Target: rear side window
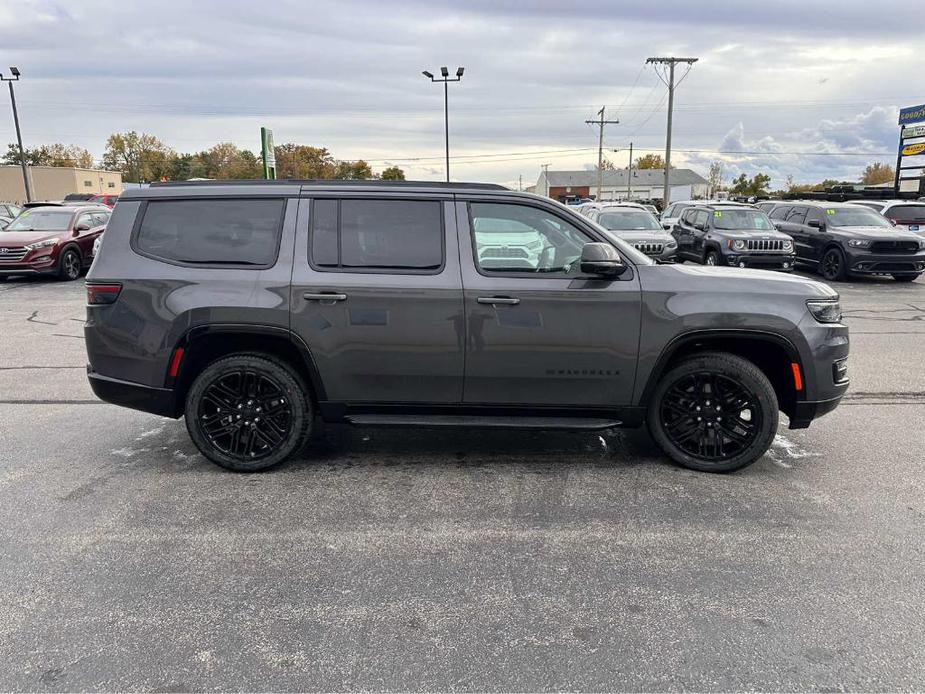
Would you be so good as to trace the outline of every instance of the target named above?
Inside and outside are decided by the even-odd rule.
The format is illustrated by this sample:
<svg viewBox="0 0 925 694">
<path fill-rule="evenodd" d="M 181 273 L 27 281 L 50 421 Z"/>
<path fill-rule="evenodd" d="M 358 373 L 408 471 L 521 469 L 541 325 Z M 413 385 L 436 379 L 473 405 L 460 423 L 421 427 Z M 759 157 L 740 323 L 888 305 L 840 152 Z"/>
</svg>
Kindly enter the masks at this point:
<svg viewBox="0 0 925 694">
<path fill-rule="evenodd" d="M 255 266 L 270 266 L 277 258 L 285 201 L 281 199 L 222 199 L 218 200 L 157 200 L 148 202 L 135 242 L 138 252 L 178 263 Z"/>
<path fill-rule="evenodd" d="M 788 223 L 799 224 L 804 224 L 808 208 L 804 207 L 794 206 L 787 215 L 784 221 Z"/>
<path fill-rule="evenodd" d="M 436 272 L 443 266 L 443 230 L 442 205 L 439 201 L 393 200 L 316 199 L 313 204 L 310 244 L 310 260 L 312 265 L 321 270 L 375 270 L 421 272 Z"/>
<path fill-rule="evenodd" d="M 899 222 L 908 222 L 925 223 L 925 204 L 919 205 L 901 205 L 891 207 L 886 213 L 887 217 Z"/>
</svg>

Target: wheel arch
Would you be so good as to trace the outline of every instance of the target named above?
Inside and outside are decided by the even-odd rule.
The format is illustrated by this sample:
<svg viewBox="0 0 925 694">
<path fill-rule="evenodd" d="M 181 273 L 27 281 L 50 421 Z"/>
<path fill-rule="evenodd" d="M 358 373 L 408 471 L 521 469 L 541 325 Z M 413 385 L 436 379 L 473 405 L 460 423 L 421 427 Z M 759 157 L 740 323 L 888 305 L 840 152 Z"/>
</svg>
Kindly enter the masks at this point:
<svg viewBox="0 0 925 694">
<path fill-rule="evenodd" d="M 684 358 L 700 353 L 711 352 L 724 352 L 743 357 L 756 365 L 768 378 L 774 388 L 782 411 L 790 417 L 797 402 L 805 398 L 805 383 L 807 375 L 804 363 L 796 346 L 786 337 L 777 333 L 759 330 L 721 329 L 705 329 L 684 333 L 675 337 L 665 346 L 649 374 L 639 402 L 640 407 L 647 407 L 658 382 L 669 369 Z M 801 392 L 795 389 L 791 364 L 797 363 L 804 383 Z"/>
<path fill-rule="evenodd" d="M 170 364 L 165 375 L 165 386 L 173 390 L 178 415 L 182 413 L 189 388 L 196 377 L 207 365 L 221 358 L 238 353 L 258 353 L 277 358 L 292 367 L 309 387 L 308 397 L 316 404 L 326 397 L 322 381 L 309 348 L 301 338 L 286 328 L 275 326 L 248 324 L 217 324 L 190 328 L 176 343 L 171 353 L 171 362 L 179 349 L 183 350 L 178 371 L 175 377 L 170 376 Z"/>
<path fill-rule="evenodd" d="M 720 260 L 724 259 L 721 245 L 716 240 L 709 240 L 704 243 L 703 252 L 701 258 L 701 264 L 706 264 L 706 258 L 711 251 L 715 251 Z"/>
</svg>

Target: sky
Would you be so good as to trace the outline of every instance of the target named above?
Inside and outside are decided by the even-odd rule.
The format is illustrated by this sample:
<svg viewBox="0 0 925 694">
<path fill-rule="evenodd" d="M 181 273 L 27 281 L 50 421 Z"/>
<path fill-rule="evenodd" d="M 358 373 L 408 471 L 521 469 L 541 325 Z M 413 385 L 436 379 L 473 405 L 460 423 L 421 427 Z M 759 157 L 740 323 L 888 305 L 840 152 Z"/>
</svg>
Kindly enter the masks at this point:
<svg viewBox="0 0 925 694">
<path fill-rule="evenodd" d="M 272 128 L 276 141 L 327 147 L 337 159 L 366 159 L 376 171 L 399 165 L 410 179 L 441 180 L 444 176 L 443 89 L 420 74 L 465 66 L 463 80 L 449 85 L 451 173 L 452 179 L 534 185 L 544 162 L 553 170 L 594 168 L 597 161 L 598 129 L 583 123 L 605 105 L 607 118 L 620 121 L 605 128 L 606 157 L 618 167 L 626 166 L 630 142 L 638 154 L 664 152 L 668 90 L 645 58 L 669 55 L 700 58 L 688 72 L 680 65 L 675 99 L 672 164 L 706 173 L 711 161 L 722 161 L 726 181 L 739 174 L 768 173 L 774 187 L 829 178 L 857 180 L 866 163 L 896 161 L 898 107 L 925 103 L 920 31 L 925 15 L 921 0 L 860 1 L 674 2 L 467 0 L 193 1 L 0 0 L 0 71 L 13 64 L 23 73 L 15 88 L 26 147 L 55 142 L 78 144 L 101 159 L 109 133 L 134 130 L 153 134 L 179 152 L 199 151 L 223 140 L 257 151 L 261 125 Z M 0 117 L 0 142 L 15 141 L 12 116 Z"/>
</svg>

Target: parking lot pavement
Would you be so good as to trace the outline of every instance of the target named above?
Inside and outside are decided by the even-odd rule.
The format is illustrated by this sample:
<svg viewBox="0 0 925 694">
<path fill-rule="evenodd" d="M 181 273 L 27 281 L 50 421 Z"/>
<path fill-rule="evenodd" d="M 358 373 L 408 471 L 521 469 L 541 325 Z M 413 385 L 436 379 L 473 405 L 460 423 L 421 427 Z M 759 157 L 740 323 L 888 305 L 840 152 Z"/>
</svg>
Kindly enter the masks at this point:
<svg viewBox="0 0 925 694">
<path fill-rule="evenodd" d="M 572 433 L 448 432 L 329 429 L 304 459 L 263 475 L 234 475 L 209 464 L 195 452 L 182 423 L 95 403 L 84 382 L 81 283 L 0 282 L 0 690 L 112 690 L 627 689 L 922 690 L 925 684 L 925 375 L 919 357 L 925 325 L 925 281 L 902 286 L 886 280 L 839 285 L 852 335 L 852 388 L 841 408 L 801 432 L 783 429 L 766 457 L 741 473 L 716 477 L 668 465 L 642 432 Z"/>
</svg>

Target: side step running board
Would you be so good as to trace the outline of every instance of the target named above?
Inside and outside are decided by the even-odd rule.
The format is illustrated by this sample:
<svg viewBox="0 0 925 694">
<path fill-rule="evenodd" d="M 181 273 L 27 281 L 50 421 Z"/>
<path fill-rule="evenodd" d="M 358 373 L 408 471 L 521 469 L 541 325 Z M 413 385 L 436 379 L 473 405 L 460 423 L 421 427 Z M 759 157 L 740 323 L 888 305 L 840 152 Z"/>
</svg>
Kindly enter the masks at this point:
<svg viewBox="0 0 925 694">
<path fill-rule="evenodd" d="M 451 427 L 518 429 L 576 430 L 600 430 L 621 426 L 622 421 L 600 418 L 557 417 L 503 417 L 456 415 L 402 415 L 356 414 L 347 416 L 344 421 L 355 426 L 371 426 L 384 427 L 388 426 Z"/>
</svg>

